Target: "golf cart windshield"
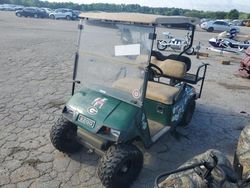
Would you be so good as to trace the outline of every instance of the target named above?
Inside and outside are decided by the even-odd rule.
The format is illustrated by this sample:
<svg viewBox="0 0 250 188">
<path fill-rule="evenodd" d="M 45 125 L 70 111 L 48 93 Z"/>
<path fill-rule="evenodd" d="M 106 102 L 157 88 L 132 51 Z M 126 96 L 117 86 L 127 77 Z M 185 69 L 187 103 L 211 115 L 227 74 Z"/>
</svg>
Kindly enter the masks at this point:
<svg viewBox="0 0 250 188">
<path fill-rule="evenodd" d="M 148 65 L 153 41 L 150 39 L 154 31 L 154 27 L 148 26 L 143 26 L 129 25 L 118 23 L 93 20 L 83 21 L 83 28 L 80 39 L 79 57 L 76 75 L 76 79 L 74 80 L 80 81 L 80 87 L 89 89 L 106 94 L 113 97 L 138 106 L 142 105 L 144 90 L 144 79 L 145 75 L 144 73 L 145 69 Z"/>
</svg>

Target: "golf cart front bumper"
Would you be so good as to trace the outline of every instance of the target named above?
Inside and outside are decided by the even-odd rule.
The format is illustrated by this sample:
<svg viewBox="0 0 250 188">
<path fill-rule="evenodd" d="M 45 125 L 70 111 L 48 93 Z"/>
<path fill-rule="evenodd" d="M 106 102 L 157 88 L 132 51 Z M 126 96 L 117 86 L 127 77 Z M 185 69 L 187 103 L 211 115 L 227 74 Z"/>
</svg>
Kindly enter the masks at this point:
<svg viewBox="0 0 250 188">
<path fill-rule="evenodd" d="M 106 140 L 96 135 L 81 128 L 78 128 L 77 133 L 77 138 L 78 142 L 88 149 L 92 150 L 99 155 L 103 155 L 104 153 L 112 143 L 108 140 Z"/>
</svg>

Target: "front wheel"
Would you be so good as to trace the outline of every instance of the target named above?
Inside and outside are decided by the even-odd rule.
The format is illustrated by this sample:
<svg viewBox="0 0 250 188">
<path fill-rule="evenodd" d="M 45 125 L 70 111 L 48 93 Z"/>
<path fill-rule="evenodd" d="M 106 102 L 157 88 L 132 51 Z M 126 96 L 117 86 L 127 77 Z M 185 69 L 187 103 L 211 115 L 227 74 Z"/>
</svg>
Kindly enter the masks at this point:
<svg viewBox="0 0 250 188">
<path fill-rule="evenodd" d="M 157 40 L 157 46 L 158 50 L 162 51 L 166 49 L 167 47 L 167 45 L 165 45 L 163 40 L 159 40 L 158 42 Z"/>
<path fill-rule="evenodd" d="M 81 145 L 78 143 L 76 138 L 77 134 L 77 126 L 67 120 L 62 116 L 61 116 L 55 124 L 56 125 L 52 126 L 50 133 L 50 138 L 52 143 L 55 148 L 62 152 L 69 153 L 73 153 L 77 151 L 81 148 Z"/>
<path fill-rule="evenodd" d="M 143 164 L 143 155 L 141 151 L 135 146 L 133 145 L 129 145 L 121 144 L 119 145 L 114 145 L 109 148 L 106 153 L 101 159 L 98 168 L 97 172 L 100 179 L 102 183 L 105 187 L 112 188 L 125 188 L 129 187 L 138 176 L 142 168 Z"/>
<path fill-rule="evenodd" d="M 213 32 L 214 30 L 214 28 L 212 27 L 210 27 L 206 30 L 209 32 Z"/>
</svg>

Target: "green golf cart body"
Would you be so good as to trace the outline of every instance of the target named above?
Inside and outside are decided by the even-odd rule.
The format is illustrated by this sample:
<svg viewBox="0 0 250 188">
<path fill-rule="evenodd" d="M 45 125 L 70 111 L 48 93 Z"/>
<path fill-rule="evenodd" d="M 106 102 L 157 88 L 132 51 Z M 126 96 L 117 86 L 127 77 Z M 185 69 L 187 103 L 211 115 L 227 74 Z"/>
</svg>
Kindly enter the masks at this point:
<svg viewBox="0 0 250 188">
<path fill-rule="evenodd" d="M 82 13 L 80 17 L 78 44 L 74 68 L 73 79 L 72 96 L 65 106 L 61 117 L 51 131 L 51 141 L 56 148 L 64 152 L 73 152 L 81 147 L 77 147 L 82 145 L 103 156 L 98 168 L 98 174 L 104 186 L 111 187 L 129 186 L 138 175 L 143 164 L 143 154 L 133 143 L 140 140 L 147 149 L 170 129 L 180 125 L 185 125 L 190 122 L 195 106 L 195 100 L 200 97 L 206 71 L 206 65 L 201 65 L 195 74 L 187 73 L 187 64 L 177 59 L 168 59 L 161 61 L 152 56 L 156 34 L 156 27 L 162 24 L 186 25 L 194 32 L 197 19 L 185 17 L 171 17 L 155 15 L 124 13 Z M 202 80 L 200 91 L 197 93 L 192 85 Z M 171 80 L 170 82 L 162 81 L 162 78 Z M 202 74 L 200 77 L 200 69 L 204 69 Z M 193 41 L 193 33 L 190 48 Z"/>
</svg>

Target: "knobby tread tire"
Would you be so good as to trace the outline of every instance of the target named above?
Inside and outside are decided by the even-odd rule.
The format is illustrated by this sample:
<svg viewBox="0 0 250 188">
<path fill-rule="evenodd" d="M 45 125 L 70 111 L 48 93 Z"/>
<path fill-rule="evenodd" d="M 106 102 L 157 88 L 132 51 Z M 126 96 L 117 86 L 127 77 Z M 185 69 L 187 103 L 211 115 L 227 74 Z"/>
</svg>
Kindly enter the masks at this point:
<svg viewBox="0 0 250 188">
<path fill-rule="evenodd" d="M 138 176 L 142 168 L 143 164 L 143 155 L 139 149 L 135 146 L 133 145 L 129 145 L 122 144 L 118 145 L 114 145 L 109 148 L 104 156 L 100 160 L 98 168 L 97 173 L 103 185 L 108 188 L 128 188 Z M 118 177 L 119 171 L 119 170 L 124 163 L 129 160 L 130 162 L 131 160 L 131 167 L 130 167 L 128 172 L 122 177 Z"/>
<path fill-rule="evenodd" d="M 77 130 L 77 126 L 67 120 L 66 120 L 62 115 L 52 127 L 50 133 L 50 138 L 52 143 L 55 148 L 62 152 L 69 153 L 73 153 L 78 151 L 81 147 L 81 145 L 77 142 L 76 138 Z M 67 136 L 66 135 L 70 133 L 72 137 L 72 139 L 71 140 L 67 140 Z"/>
</svg>

